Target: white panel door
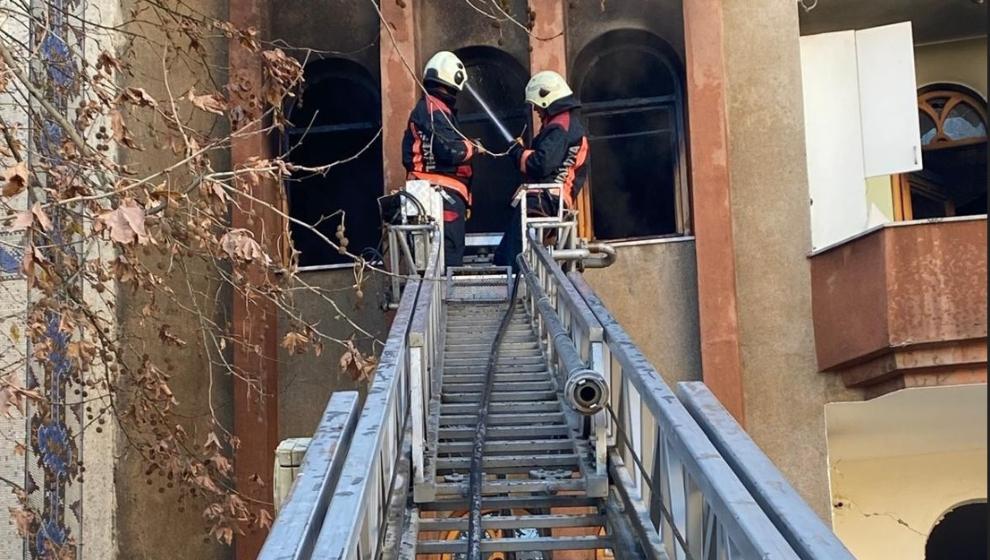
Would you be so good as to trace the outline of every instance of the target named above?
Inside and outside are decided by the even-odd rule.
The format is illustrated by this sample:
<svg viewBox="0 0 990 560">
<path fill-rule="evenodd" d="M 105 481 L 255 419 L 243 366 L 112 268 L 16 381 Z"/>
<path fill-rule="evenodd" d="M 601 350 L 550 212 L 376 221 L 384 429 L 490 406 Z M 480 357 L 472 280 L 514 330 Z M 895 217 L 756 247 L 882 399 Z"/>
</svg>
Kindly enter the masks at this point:
<svg viewBox="0 0 990 560">
<path fill-rule="evenodd" d="M 856 31 L 856 39 L 865 173 L 867 177 L 914 171 L 922 168 L 913 39 L 911 23 L 905 22 L 886 26 Z"/>
<path fill-rule="evenodd" d="M 857 62 L 856 36 L 853 31 L 838 32 L 801 37 L 800 42 L 807 160 L 813 251 L 861 232 L 868 222 L 868 209 L 865 184 Z"/>
</svg>

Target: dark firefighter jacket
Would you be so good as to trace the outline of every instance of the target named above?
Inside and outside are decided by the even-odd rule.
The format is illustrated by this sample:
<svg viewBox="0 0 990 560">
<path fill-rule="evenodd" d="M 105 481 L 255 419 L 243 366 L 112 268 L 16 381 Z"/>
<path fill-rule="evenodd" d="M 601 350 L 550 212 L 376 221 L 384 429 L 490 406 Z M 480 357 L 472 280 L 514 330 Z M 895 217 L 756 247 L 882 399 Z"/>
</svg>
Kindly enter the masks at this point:
<svg viewBox="0 0 990 560">
<path fill-rule="evenodd" d="M 453 98 L 432 90 L 421 98 L 411 113 L 403 139 L 403 163 L 411 178 L 426 180 L 454 191 L 461 195 L 469 208 L 471 203 L 470 184 L 472 173 L 470 162 L 475 153 L 474 145 L 459 135 L 456 113 L 452 108 Z"/>
<path fill-rule="evenodd" d="M 563 199 L 567 206 L 573 208 L 573 202 L 586 181 L 589 146 L 585 129 L 580 119 L 579 104 L 572 94 L 551 104 L 547 111 L 547 117 L 540 131 L 533 140 L 531 149 L 514 149 L 524 182 L 533 184 L 540 183 L 558 183 L 563 185 Z"/>
</svg>

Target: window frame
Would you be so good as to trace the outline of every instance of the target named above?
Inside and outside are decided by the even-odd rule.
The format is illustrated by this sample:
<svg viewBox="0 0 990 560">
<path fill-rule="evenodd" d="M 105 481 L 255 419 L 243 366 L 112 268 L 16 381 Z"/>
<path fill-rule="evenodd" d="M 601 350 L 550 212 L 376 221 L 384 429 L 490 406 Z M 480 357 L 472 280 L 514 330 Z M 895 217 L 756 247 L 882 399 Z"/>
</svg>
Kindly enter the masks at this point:
<svg viewBox="0 0 990 560">
<path fill-rule="evenodd" d="M 936 88 L 923 88 L 918 97 L 918 109 L 927 115 L 935 124 L 936 136 L 930 143 L 922 145 L 922 151 L 950 148 L 970 145 L 987 142 L 987 136 L 953 140 L 946 135 L 943 129 L 946 119 L 957 105 L 963 104 L 975 110 L 982 119 L 985 130 L 988 125 L 988 117 L 987 112 L 981 99 L 974 93 L 964 91 L 960 88 L 949 88 L 949 84 L 936 86 Z M 948 98 L 940 113 L 931 106 L 930 101 L 937 98 Z"/>
<path fill-rule="evenodd" d="M 966 87 L 949 83 L 935 83 L 920 88 L 918 94 L 918 110 L 930 118 L 935 124 L 936 136 L 927 144 L 922 144 L 922 152 L 935 151 L 970 146 L 988 142 L 988 136 L 953 140 L 944 133 L 943 128 L 945 120 L 957 105 L 964 104 L 974 109 L 983 121 L 984 129 L 988 131 L 988 114 L 986 108 L 986 102 L 979 93 Z M 915 219 L 911 197 L 912 187 L 922 191 L 928 190 L 922 179 L 912 178 L 910 173 L 902 173 L 891 176 L 891 188 L 893 204 L 894 221 L 910 221 Z M 948 98 L 940 112 L 935 110 L 930 103 L 935 98 Z M 947 218 L 955 215 L 955 207 L 950 200 L 942 201 L 945 205 Z M 936 200 L 939 193 L 933 192 L 919 192 L 920 195 Z"/>
<path fill-rule="evenodd" d="M 614 243 L 633 243 L 646 240 L 689 237 L 693 235 L 690 177 L 687 158 L 687 120 L 685 97 L 685 77 L 680 66 L 683 62 L 661 36 L 642 29 L 625 28 L 607 31 L 585 44 L 574 60 L 574 67 L 579 69 L 580 73 L 573 76 L 573 88 L 580 98 L 584 85 L 598 60 L 617 51 L 630 50 L 643 51 L 655 56 L 667 69 L 674 81 L 674 94 L 645 98 L 630 98 L 588 103 L 582 98 L 582 116 L 587 123 L 594 115 L 595 109 L 604 107 L 615 108 L 660 108 L 668 104 L 673 111 L 672 128 L 675 138 L 675 152 L 678 160 L 675 166 L 674 193 L 674 209 L 675 231 L 671 233 L 636 236 L 603 240 Z M 578 235 L 583 238 L 599 240 L 594 231 L 591 190 L 593 190 L 590 169 L 587 181 L 577 199 L 578 225 Z M 610 44 L 606 47 L 595 49 L 596 44 Z M 592 165 L 595 160 L 592 152 Z"/>
</svg>

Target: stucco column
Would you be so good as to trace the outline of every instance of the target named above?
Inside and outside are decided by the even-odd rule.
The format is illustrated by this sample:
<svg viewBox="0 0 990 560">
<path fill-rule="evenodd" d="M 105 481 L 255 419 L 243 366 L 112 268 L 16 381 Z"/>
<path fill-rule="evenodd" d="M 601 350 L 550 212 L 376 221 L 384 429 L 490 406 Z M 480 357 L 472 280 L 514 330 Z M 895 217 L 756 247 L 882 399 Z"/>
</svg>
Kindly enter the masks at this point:
<svg viewBox="0 0 990 560">
<path fill-rule="evenodd" d="M 529 8 L 534 17 L 533 22 L 533 27 L 530 37 L 530 65 L 531 73 L 547 70 L 552 70 L 566 77 L 567 73 L 565 36 L 564 32 L 565 14 L 565 0 L 529 0 Z"/>
<path fill-rule="evenodd" d="M 234 465 L 236 490 L 252 499 L 270 504 L 272 500 L 274 450 L 278 443 L 278 371 L 277 310 L 273 302 L 266 299 L 247 300 L 234 290 L 231 327 L 238 344 L 234 344 L 233 361 L 239 375 L 234 378 L 234 433 L 241 441 L 235 455 Z M 274 211 L 264 205 L 242 200 L 232 208 L 232 227 L 248 229 L 270 254 L 277 254 L 278 234 L 282 229 L 282 220 Z M 260 98 L 262 79 L 262 66 L 258 54 L 245 49 L 236 38 L 229 42 L 230 83 L 248 85 L 242 99 L 233 102 L 248 105 L 248 98 Z M 232 25 L 242 29 L 254 27 L 264 38 L 268 25 L 268 2 L 264 0 L 230 0 L 229 15 Z M 239 135 L 231 140 L 231 166 L 235 169 L 254 157 L 264 158 L 271 156 L 271 142 L 258 123 L 254 134 Z M 235 538 L 235 559 L 243 560 L 256 558 L 266 535 L 264 531 L 254 530 Z M 253 196 L 275 208 L 281 207 L 281 187 L 276 181 L 263 180 L 256 183 L 244 183 Z M 250 272 L 248 280 L 255 285 L 265 283 L 264 272 L 259 266 Z"/>
<path fill-rule="evenodd" d="M 732 193 L 730 182 L 726 71 L 723 43 L 722 0 L 684 0 L 685 51 L 689 116 L 693 216 L 696 232 L 696 247 L 699 319 L 703 380 L 735 418 L 743 424 L 745 413 L 737 309 L 736 277 L 736 254 L 733 238 Z"/>
<path fill-rule="evenodd" d="M 407 0 L 401 2 L 391 1 L 380 2 L 383 19 L 381 26 L 380 52 L 383 158 L 385 191 L 396 189 L 404 184 L 406 174 L 402 164 L 401 144 L 408 117 L 418 98 L 419 90 L 416 77 L 421 72 L 416 54 L 415 31 L 415 7 L 417 0 Z"/>
<path fill-rule="evenodd" d="M 747 431 L 822 518 L 829 519 L 827 448 L 824 405 L 838 395 L 832 379 L 817 370 L 811 309 L 810 216 L 804 134 L 798 6 L 791 2 L 753 2 L 746 0 L 688 0 L 684 3 L 696 220 L 704 378 L 737 414 L 744 406 Z"/>
</svg>

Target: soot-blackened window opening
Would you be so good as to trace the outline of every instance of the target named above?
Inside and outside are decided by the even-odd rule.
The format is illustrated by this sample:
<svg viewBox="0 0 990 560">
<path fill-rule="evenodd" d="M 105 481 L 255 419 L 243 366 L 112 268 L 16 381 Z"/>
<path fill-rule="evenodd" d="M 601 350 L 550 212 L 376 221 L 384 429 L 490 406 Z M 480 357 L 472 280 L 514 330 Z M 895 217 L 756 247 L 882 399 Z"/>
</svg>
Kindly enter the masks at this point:
<svg viewBox="0 0 990 560">
<path fill-rule="evenodd" d="M 290 223 L 293 245 L 299 253 L 299 266 L 314 266 L 352 263 L 352 259 L 331 246 L 324 237 L 336 243 L 338 227 L 343 222 L 348 251 L 359 256 L 379 249 L 381 235 L 377 201 L 383 190 L 380 89 L 376 79 L 361 65 L 345 59 L 325 59 L 306 64 L 303 89 L 299 98 L 287 111 L 292 125 L 286 132 L 283 147 L 292 163 L 307 167 L 334 166 L 323 172 L 298 171 L 286 181 L 290 216 L 306 224 Z"/>
<path fill-rule="evenodd" d="M 594 236 L 599 239 L 612 240 L 690 233 L 689 208 L 686 172 L 681 72 L 676 53 L 661 39 L 645 31 L 621 30 L 607 33 L 588 44 L 577 57 L 574 75 L 574 87 L 581 100 L 591 146 L 590 185 L 591 214 Z"/>
<path fill-rule="evenodd" d="M 455 52 L 466 66 L 471 87 L 479 93 L 510 133 L 520 135 L 529 130 L 531 112 L 525 105 L 524 91 L 528 78 L 527 70 L 511 55 L 494 47 L 474 46 L 460 49 Z M 466 225 L 468 233 L 494 232 L 503 231 L 512 211 L 510 200 L 520 181 L 519 172 L 511 157 L 497 158 L 483 156 L 474 158 L 472 188 L 473 205 L 471 218 Z M 494 152 L 506 151 L 508 145 L 495 126 L 468 92 L 464 91 L 457 97 L 458 117 L 462 133 L 469 138 L 480 139 L 487 149 Z"/>
</svg>

